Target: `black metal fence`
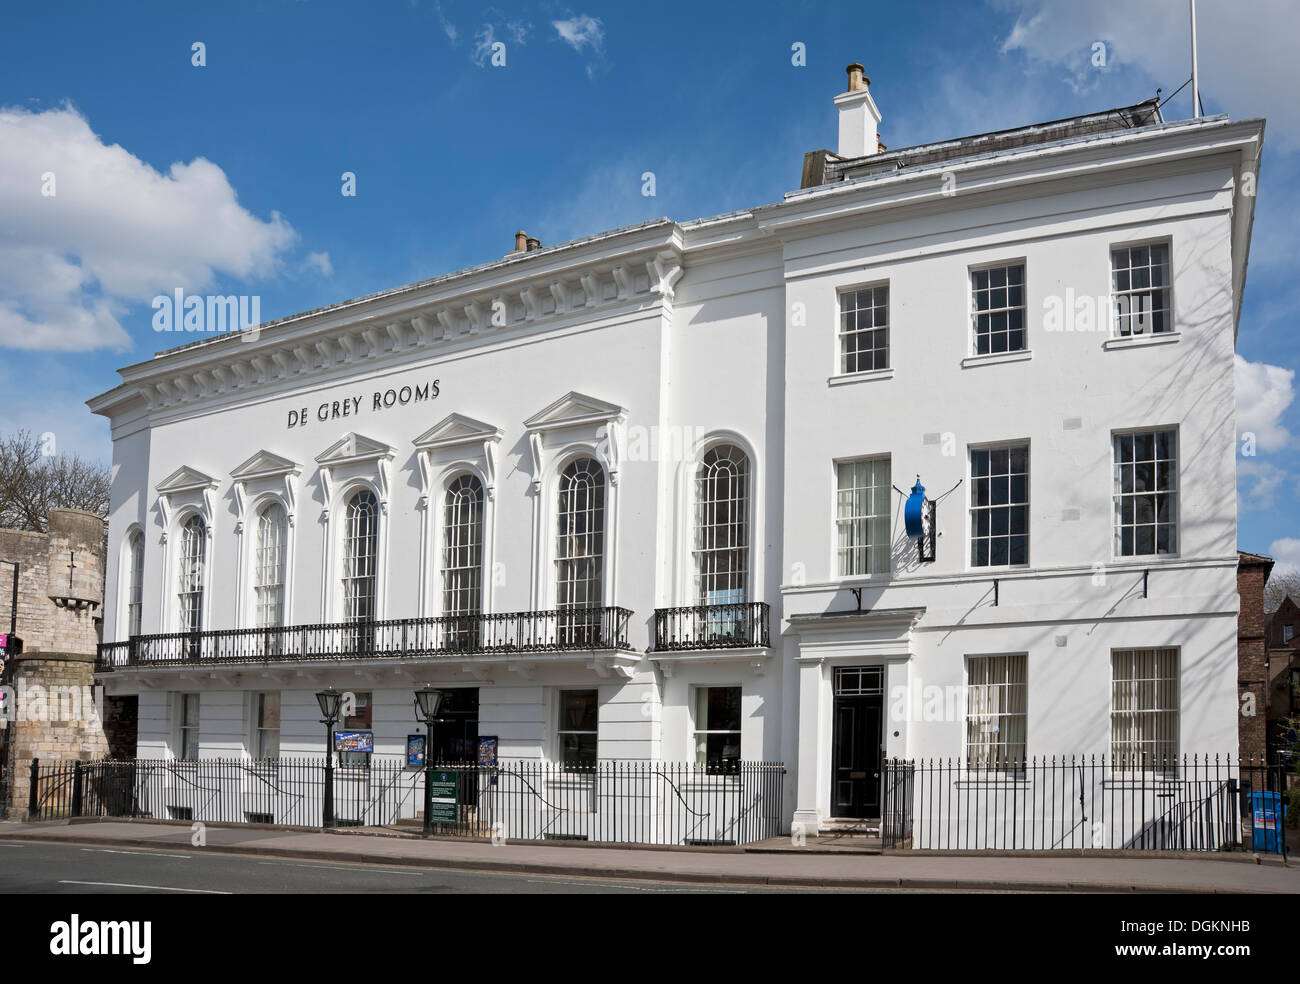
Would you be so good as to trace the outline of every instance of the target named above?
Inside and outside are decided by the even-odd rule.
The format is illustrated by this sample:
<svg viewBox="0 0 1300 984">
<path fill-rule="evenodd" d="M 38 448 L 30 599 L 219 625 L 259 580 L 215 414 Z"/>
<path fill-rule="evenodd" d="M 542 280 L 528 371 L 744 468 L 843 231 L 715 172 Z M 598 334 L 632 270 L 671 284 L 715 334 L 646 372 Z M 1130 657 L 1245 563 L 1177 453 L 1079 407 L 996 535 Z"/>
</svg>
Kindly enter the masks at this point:
<svg viewBox="0 0 1300 984">
<path fill-rule="evenodd" d="M 136 636 L 127 641 L 100 644 L 96 669 L 102 672 L 125 666 L 308 661 L 382 657 L 408 658 L 429 656 L 577 650 L 628 650 L 629 609 L 604 607 L 358 622 L 343 622 L 254 629 L 235 629 Z"/>
<path fill-rule="evenodd" d="M 765 602 L 707 605 L 659 609 L 655 613 L 655 635 L 654 650 L 659 651 L 762 647 L 769 647 L 769 607 Z"/>
<path fill-rule="evenodd" d="M 884 847 L 920 850 L 1113 850 L 1211 852 L 1241 850 L 1285 854 L 1285 777 L 1282 767 L 1216 756 L 1187 758 L 1157 765 L 1096 757 L 1050 757 L 1007 764 L 1001 771 L 972 768 L 963 760 L 889 760 L 884 766 L 881 832 Z"/>
<path fill-rule="evenodd" d="M 524 759 L 488 767 L 465 762 L 432 765 L 433 777 L 456 782 L 455 802 L 446 798 L 434 816 L 436 833 L 458 837 L 664 844 L 743 844 L 783 834 L 782 794 L 785 769 L 781 764 L 744 762 L 722 776 L 703 764 L 644 761 L 604 761 L 578 766 Z M 75 817 L 130 817 L 180 820 L 320 826 L 324 823 L 324 791 L 328 780 L 333 791 L 333 825 L 422 828 L 424 770 L 407 768 L 403 759 L 374 757 L 367 766 L 335 766 L 329 778 L 322 758 L 255 760 L 223 759 L 32 763 L 29 816 L 41 820 Z"/>
</svg>

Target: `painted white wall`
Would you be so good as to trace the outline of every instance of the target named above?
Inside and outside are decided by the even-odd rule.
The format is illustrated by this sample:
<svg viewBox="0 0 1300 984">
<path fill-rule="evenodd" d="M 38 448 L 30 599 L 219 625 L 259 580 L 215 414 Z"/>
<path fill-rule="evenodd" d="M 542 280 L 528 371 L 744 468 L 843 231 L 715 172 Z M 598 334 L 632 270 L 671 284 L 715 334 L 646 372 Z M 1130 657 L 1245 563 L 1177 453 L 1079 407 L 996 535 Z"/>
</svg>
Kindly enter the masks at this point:
<svg viewBox="0 0 1300 984">
<path fill-rule="evenodd" d="M 753 455 L 752 598 L 772 605 L 771 651 L 640 660 L 626 679 L 586 660 L 469 666 L 437 660 L 398 673 L 393 666 L 317 666 L 283 671 L 283 754 L 318 753 L 322 737 L 313 695 L 324 684 L 375 691 L 376 750 L 399 752 L 413 729 L 409 693 L 424 681 L 480 687 L 480 734 L 498 734 L 503 757 L 553 758 L 559 689 L 599 688 L 602 757 L 690 759 L 694 687 L 742 686 L 744 758 L 785 761 L 787 814 L 819 820 L 828 808 L 832 666 L 885 662 L 888 687 L 962 687 L 967 654 L 1029 653 L 1029 754 L 1107 753 L 1110 649 L 1170 645 L 1181 647 L 1181 747 L 1188 754 L 1235 748 L 1234 283 L 1245 263 L 1234 240 L 1235 157 L 1196 129 L 1164 134 L 1170 157 L 1116 143 L 987 164 L 949 199 L 916 175 L 803 194 L 756 212 L 614 234 L 560 273 L 571 292 L 588 274 L 602 279 L 600 305 L 516 316 L 509 327 L 298 373 L 153 410 L 131 397 L 112 408 L 115 447 L 105 639 L 120 638 L 116 555 L 133 522 L 147 531 L 144 631 L 158 631 L 175 588 L 165 583 L 156 483 L 185 464 L 217 478 L 209 627 L 235 626 L 236 513 L 230 470 L 262 448 L 302 464 L 291 622 L 326 619 L 324 496 L 316 456 L 350 429 L 393 447 L 384 615 L 409 618 L 419 614 L 420 476 L 413 439 L 453 410 L 502 428 L 494 507 L 494 611 L 525 611 L 548 594 L 534 582 L 536 520 L 533 459 L 523 421 L 570 390 L 625 408 L 628 439 L 619 475 L 613 603 L 633 610 L 630 639 L 638 653 L 652 645 L 654 608 L 690 604 L 691 475 L 701 439 L 732 433 Z M 841 579 L 834 569 L 834 460 L 888 453 L 894 485 L 907 490 L 919 472 L 932 498 L 962 483 L 938 508 L 938 561 L 921 566 L 902 530 L 902 497 L 895 500 L 896 567 L 888 576 Z M 1176 557 L 1112 558 L 1111 431 L 1156 426 L 1180 430 L 1180 548 Z M 1108 296 L 1110 246 L 1153 239 L 1171 243 L 1176 335 L 1147 344 L 1110 345 L 1108 331 L 1048 333 L 1043 302 L 1053 295 Z M 1030 442 L 1031 563 L 1024 569 L 969 569 L 967 446 L 1014 440 Z M 219 681 L 155 676 L 146 689 L 133 671 L 109 675 L 110 692 L 141 694 L 140 754 L 162 754 L 171 739 L 165 694 L 196 686 L 213 689 L 211 726 L 204 703 L 203 754 L 235 753 L 239 731 L 234 694 L 271 687 L 259 668 L 230 668 Z M 1029 358 L 970 360 L 969 268 L 1011 258 L 1026 263 Z M 881 280 L 890 283 L 891 372 L 850 381 L 838 377 L 838 290 Z M 788 618 L 854 608 L 850 587 L 861 588 L 863 609 L 924 608 L 914 628 L 884 647 L 848 640 L 826 662 Z M 962 713 L 941 720 L 887 719 L 887 755 L 960 756 Z M 639 251 L 654 232 L 656 256 L 683 267 L 668 289 L 653 294 L 641 252 L 621 288 L 609 276 L 625 238 Z M 452 304 L 468 304 L 474 290 L 505 290 L 562 261 L 546 253 L 477 277 Z M 436 401 L 374 411 L 371 393 L 440 380 Z M 360 414 L 319 422 L 316 407 L 361 396 Z M 371 323 L 417 310 L 412 300 L 379 299 Z M 202 348 L 163 359 L 156 376 L 207 358 Z M 332 312 L 302 326 L 365 324 L 363 313 Z M 288 412 L 306 407 L 311 422 L 289 430 Z M 227 344 L 228 360 L 248 354 Z"/>
</svg>

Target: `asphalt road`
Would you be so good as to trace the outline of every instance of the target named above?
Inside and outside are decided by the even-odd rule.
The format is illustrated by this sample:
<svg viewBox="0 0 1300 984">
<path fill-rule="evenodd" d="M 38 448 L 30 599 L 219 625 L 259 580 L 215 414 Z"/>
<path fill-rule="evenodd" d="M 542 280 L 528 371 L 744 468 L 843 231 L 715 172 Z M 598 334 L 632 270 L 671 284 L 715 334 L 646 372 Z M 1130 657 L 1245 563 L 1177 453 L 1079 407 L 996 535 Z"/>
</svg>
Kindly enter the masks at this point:
<svg viewBox="0 0 1300 984">
<path fill-rule="evenodd" d="M 428 870 L 368 864 L 338 863 L 225 855 L 209 851 L 160 851 L 144 849 L 8 841 L 0 840 L 0 894 L 251 894 L 268 893 L 325 894 L 410 893 L 459 894 L 595 894 L 746 892 L 789 894 L 791 890 L 698 886 L 636 880 L 514 875 L 450 870 Z"/>
</svg>

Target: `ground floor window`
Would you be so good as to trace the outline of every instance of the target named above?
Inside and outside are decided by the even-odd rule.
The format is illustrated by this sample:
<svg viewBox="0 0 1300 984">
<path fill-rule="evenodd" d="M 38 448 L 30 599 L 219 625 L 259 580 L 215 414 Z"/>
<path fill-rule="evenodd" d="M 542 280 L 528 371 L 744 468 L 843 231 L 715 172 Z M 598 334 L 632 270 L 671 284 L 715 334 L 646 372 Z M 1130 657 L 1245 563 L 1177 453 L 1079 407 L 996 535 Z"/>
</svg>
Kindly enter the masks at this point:
<svg viewBox="0 0 1300 984">
<path fill-rule="evenodd" d="M 1125 770 L 1146 770 L 1176 763 L 1178 747 L 1178 648 L 1168 648 L 1113 650 L 1112 661 L 1111 751 L 1113 766 Z"/>
<path fill-rule="evenodd" d="M 259 760 L 279 758 L 280 734 L 280 716 L 281 694 L 276 692 L 254 694 L 254 723 L 253 746 L 254 757 Z"/>
<path fill-rule="evenodd" d="M 199 718 L 200 694 L 181 694 L 179 698 L 179 742 L 180 758 L 188 761 L 197 760 L 199 756 Z"/>
<path fill-rule="evenodd" d="M 694 739 L 697 765 L 704 766 L 709 773 L 728 773 L 738 770 L 741 754 L 741 687 L 702 687 L 695 690 Z"/>
<path fill-rule="evenodd" d="M 373 701 L 371 692 L 354 692 L 353 712 L 344 717 L 342 730 L 353 731 L 373 732 L 373 720 L 372 711 Z M 340 766 L 368 766 L 372 753 L 363 751 L 341 751 L 338 756 Z"/>
<path fill-rule="evenodd" d="M 582 766 L 595 764 L 597 757 L 598 695 L 597 690 L 567 690 L 560 693 L 560 725 L 558 731 L 561 760 L 565 766 Z"/>
<path fill-rule="evenodd" d="M 1027 654 L 968 656 L 967 665 L 965 758 L 970 769 L 1005 771 L 1023 766 L 1026 754 L 1027 694 Z"/>
</svg>

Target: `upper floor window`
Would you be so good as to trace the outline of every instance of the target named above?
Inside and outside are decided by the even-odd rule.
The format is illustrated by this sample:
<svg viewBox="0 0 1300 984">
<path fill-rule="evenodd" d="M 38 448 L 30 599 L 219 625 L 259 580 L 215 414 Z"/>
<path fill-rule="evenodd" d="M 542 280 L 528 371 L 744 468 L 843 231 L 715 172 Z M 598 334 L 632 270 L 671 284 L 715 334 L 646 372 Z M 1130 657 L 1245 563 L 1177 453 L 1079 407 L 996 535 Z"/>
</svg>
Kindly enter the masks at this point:
<svg viewBox="0 0 1300 984">
<path fill-rule="evenodd" d="M 469 474 L 462 474 L 449 484 L 444 503 L 442 574 L 443 614 L 450 616 L 479 614 L 482 610 L 483 518 L 483 487 L 478 478 Z"/>
<path fill-rule="evenodd" d="M 1117 556 L 1131 556 L 1172 554 L 1177 552 L 1177 433 L 1174 429 L 1118 434 L 1114 436 L 1114 486 L 1115 548 Z"/>
<path fill-rule="evenodd" d="M 376 619 L 377 570 L 379 507 L 374 493 L 368 489 L 361 489 L 352 495 L 346 506 L 344 535 L 343 596 L 343 610 L 345 619 L 351 621 L 370 621 Z"/>
<path fill-rule="evenodd" d="M 603 582 L 605 495 L 605 474 L 601 465 L 592 458 L 580 458 L 569 464 L 560 475 L 557 504 L 556 599 L 558 608 L 597 608 L 603 606 Z"/>
<path fill-rule="evenodd" d="M 1146 335 L 1171 331 L 1173 327 L 1170 292 L 1170 246 L 1164 242 L 1144 245 L 1114 248 L 1111 253 L 1114 330 L 1117 336 Z"/>
<path fill-rule="evenodd" d="M 183 632 L 199 632 L 202 628 L 206 538 L 206 524 L 198 514 L 189 517 L 182 529 L 179 557 L 179 577 L 178 594 L 179 630 Z"/>
<path fill-rule="evenodd" d="M 258 518 L 255 575 L 255 593 L 256 625 L 260 628 L 278 627 L 284 625 L 284 613 L 287 525 L 287 514 L 282 505 L 273 501 L 262 509 Z"/>
<path fill-rule="evenodd" d="M 1112 660 L 1111 752 L 1114 768 L 1147 769 L 1162 765 L 1175 763 L 1178 751 L 1179 688 L 1178 683 L 1178 648 L 1113 650 Z"/>
<path fill-rule="evenodd" d="M 983 567 L 1028 564 L 1028 524 L 1029 493 L 1028 472 L 1029 447 L 1027 443 L 970 449 L 971 487 L 970 525 L 971 533 L 971 567 Z"/>
<path fill-rule="evenodd" d="M 1009 264 L 971 270 L 971 292 L 972 323 L 975 354 L 979 355 L 1023 351 L 1026 347 L 1025 318 L 1025 268 L 1023 264 Z"/>
<path fill-rule="evenodd" d="M 144 561 L 144 534 L 139 530 L 135 530 L 128 539 L 127 560 L 128 582 L 126 620 L 128 637 L 141 634 L 142 626 L 143 569 Z"/>
<path fill-rule="evenodd" d="M 704 456 L 696 476 L 694 559 L 697 605 L 741 604 L 745 601 L 749 569 L 749 469 L 747 456 L 737 446 L 725 445 L 710 449 Z"/>
<path fill-rule="evenodd" d="M 836 519 L 838 576 L 851 576 L 890 572 L 890 527 L 891 507 L 890 457 L 884 456 L 837 463 Z"/>
<path fill-rule="evenodd" d="M 1283 625 L 1282 640 L 1284 644 L 1290 643 L 1294 636 L 1294 625 Z"/>
<path fill-rule="evenodd" d="M 840 292 L 840 335 L 841 373 L 848 374 L 889 368 L 889 284 L 878 285 Z"/>
</svg>

